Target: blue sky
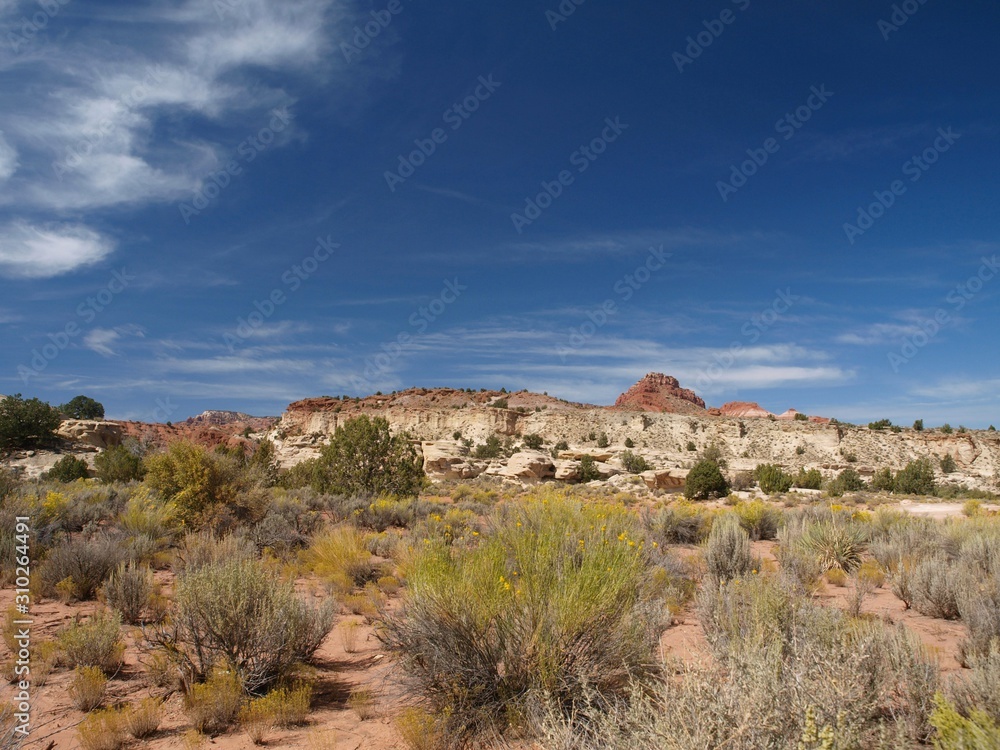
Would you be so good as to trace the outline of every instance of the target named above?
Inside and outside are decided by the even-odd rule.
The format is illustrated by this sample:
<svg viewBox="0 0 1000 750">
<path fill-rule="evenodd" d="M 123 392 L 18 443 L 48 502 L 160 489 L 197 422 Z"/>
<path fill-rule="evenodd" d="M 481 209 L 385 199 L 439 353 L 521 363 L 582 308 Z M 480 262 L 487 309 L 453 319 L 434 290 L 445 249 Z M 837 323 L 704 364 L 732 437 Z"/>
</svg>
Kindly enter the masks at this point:
<svg viewBox="0 0 1000 750">
<path fill-rule="evenodd" d="M 604 405 L 649 370 L 671 373 L 714 405 L 739 399 L 859 422 L 883 417 L 984 427 L 1000 420 L 998 166 L 1000 6 L 984 1 L 766 3 L 750 0 L 673 4 L 523 0 L 504 4 L 310 0 L 202 0 L 118 3 L 77 0 L 0 0 L 0 389 L 60 403 L 81 392 L 103 401 L 110 417 L 177 421 L 211 407 L 275 415 L 296 398 L 429 386 L 526 388 Z"/>
</svg>

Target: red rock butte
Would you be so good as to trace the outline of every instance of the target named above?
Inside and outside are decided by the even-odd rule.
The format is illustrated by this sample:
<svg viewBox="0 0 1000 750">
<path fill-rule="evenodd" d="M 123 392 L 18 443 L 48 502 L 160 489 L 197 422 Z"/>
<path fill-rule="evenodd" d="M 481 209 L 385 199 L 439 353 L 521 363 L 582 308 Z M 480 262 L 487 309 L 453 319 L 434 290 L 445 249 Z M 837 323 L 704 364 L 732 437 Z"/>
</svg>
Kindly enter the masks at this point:
<svg viewBox="0 0 1000 750">
<path fill-rule="evenodd" d="M 649 373 L 624 393 L 619 396 L 614 405 L 617 408 L 641 411 L 695 415 L 705 415 L 705 402 L 693 390 L 682 388 L 676 378 L 660 373 Z"/>
</svg>

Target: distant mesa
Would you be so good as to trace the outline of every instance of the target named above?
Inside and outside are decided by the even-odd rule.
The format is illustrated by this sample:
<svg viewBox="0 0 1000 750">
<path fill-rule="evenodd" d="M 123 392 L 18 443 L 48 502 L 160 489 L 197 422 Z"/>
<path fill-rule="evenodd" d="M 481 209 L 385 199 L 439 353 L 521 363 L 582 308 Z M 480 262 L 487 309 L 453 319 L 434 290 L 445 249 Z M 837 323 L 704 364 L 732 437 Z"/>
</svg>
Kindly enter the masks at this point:
<svg viewBox="0 0 1000 750">
<path fill-rule="evenodd" d="M 773 415 L 755 402 L 735 401 L 728 402 L 717 409 L 710 410 L 717 416 L 744 418 L 765 418 Z"/>
<path fill-rule="evenodd" d="M 615 408 L 652 412 L 694 415 L 705 415 L 706 403 L 691 390 L 682 388 L 676 378 L 660 373 L 649 373 L 624 393 L 619 396 L 615 403 Z"/>
</svg>

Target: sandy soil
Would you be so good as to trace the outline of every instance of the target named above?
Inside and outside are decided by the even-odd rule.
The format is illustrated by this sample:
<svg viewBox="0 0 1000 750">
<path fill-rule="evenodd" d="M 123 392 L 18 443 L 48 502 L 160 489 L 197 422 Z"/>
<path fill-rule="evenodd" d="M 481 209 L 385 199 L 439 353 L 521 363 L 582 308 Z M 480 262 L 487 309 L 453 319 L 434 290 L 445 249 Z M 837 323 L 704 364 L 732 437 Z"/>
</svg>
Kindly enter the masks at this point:
<svg viewBox="0 0 1000 750">
<path fill-rule="evenodd" d="M 317 654 L 313 708 L 306 726 L 272 732 L 267 748 L 308 748 L 312 750 L 388 750 L 407 747 L 392 723 L 405 701 L 397 669 L 374 635 L 373 628 L 361 616 L 343 613 Z M 154 750 L 184 747 L 183 734 L 190 726 L 184 713 L 180 692 L 150 685 L 142 669 L 140 648 L 141 633 L 133 627 L 128 633 L 124 668 L 109 682 L 107 705 L 136 701 L 151 694 L 166 697 L 164 719 L 156 736 L 141 744 Z M 957 657 L 966 630 L 962 622 L 934 619 L 909 610 L 884 586 L 865 601 L 863 612 L 889 623 L 900 623 L 916 634 L 937 658 L 945 675 L 962 670 Z M 25 747 L 34 750 L 77 749 L 76 726 L 85 716 L 73 707 L 66 693 L 71 675 L 67 668 L 55 669 L 44 686 L 34 688 L 34 731 Z M 660 640 L 662 657 L 688 662 L 709 659 L 709 648 L 697 617 L 691 608 L 681 612 Z M 74 619 L 91 613 L 101 606 L 93 602 L 70 605 L 46 598 L 32 604 L 33 640 L 53 638 L 58 630 Z M 348 696 L 356 689 L 370 689 L 376 697 L 377 716 L 363 721 L 347 705 Z M 245 732 L 239 729 L 206 741 L 202 747 L 218 750 L 248 750 L 254 746 Z M 824 605 L 845 608 L 852 589 L 824 584 L 815 597 Z M 905 510 L 937 517 L 961 514 L 961 503 L 922 504 L 910 503 Z M 356 647 L 348 654 L 342 633 L 343 623 L 357 622 Z M 755 554 L 774 564 L 774 542 L 755 542 Z M 0 613 L 13 603 L 13 591 L 9 588 L 0 591 Z M 168 591 L 172 574 L 160 571 L 156 576 Z M 299 591 L 317 591 L 315 583 L 299 580 Z M 681 554 L 697 554 L 697 547 L 681 548 Z M 0 658 L 6 658 L 6 648 L 0 645 Z M 398 605 L 398 594 L 389 605 Z"/>
</svg>

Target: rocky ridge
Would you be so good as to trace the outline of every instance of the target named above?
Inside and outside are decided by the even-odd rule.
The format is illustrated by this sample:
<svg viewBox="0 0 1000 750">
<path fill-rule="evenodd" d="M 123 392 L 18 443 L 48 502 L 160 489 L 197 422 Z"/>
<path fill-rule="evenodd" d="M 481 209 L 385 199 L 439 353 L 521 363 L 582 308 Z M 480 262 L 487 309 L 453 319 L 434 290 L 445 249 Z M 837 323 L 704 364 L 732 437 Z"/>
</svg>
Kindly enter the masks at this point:
<svg viewBox="0 0 1000 750">
<path fill-rule="evenodd" d="M 620 399 L 614 408 L 568 403 L 541 393 L 418 389 L 360 399 L 321 398 L 292 403 L 268 437 L 275 442 L 281 464 L 289 466 L 316 455 L 337 427 L 359 414 L 384 417 L 394 431 L 407 431 L 421 449 L 427 474 L 435 479 L 468 479 L 483 475 L 501 477 L 526 483 L 549 480 L 576 481 L 580 455 L 593 455 L 603 478 L 612 485 L 640 482 L 657 489 L 678 489 L 700 452 L 713 443 L 720 448 L 732 472 L 752 469 L 761 462 L 777 463 L 794 472 L 801 468 L 816 468 L 829 477 L 850 466 L 866 477 L 882 466 L 900 469 L 913 459 L 954 456 L 959 471 L 938 480 L 985 488 L 994 487 L 1000 475 L 1000 433 L 977 431 L 949 434 L 932 431 L 873 431 L 869 428 L 837 424 L 822 418 L 796 419 L 794 409 L 778 417 L 751 403 L 728 404 L 714 415 L 678 393 L 683 391 L 674 378 L 652 374 L 629 391 L 638 398 Z M 476 459 L 473 445 L 484 443 L 493 434 L 510 440 L 512 447 L 523 447 L 508 459 Z M 621 460 L 626 449 L 642 457 L 654 468 L 641 476 L 627 474 Z M 633 405 L 640 401 L 698 412 L 694 414 L 640 410 Z M 524 450 L 523 437 L 536 434 L 543 439 L 543 451 Z M 666 392 L 650 397 L 649 384 L 661 385 Z M 564 440 L 569 447 L 552 456 L 552 447 Z"/>
</svg>

